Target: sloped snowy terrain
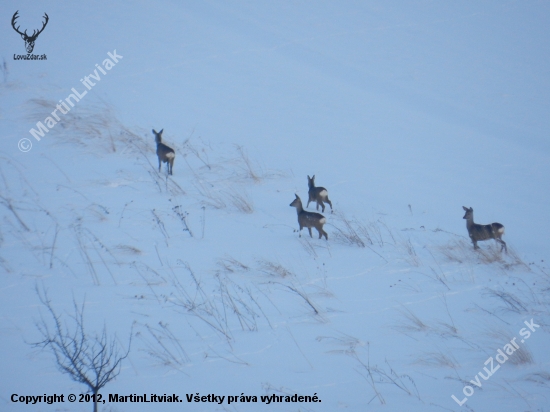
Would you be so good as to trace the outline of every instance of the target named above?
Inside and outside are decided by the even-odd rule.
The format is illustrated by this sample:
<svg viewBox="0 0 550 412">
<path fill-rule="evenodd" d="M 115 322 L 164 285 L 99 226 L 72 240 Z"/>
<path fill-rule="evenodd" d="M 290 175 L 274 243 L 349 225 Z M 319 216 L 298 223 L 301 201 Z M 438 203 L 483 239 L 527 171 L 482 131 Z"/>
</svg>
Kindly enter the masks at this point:
<svg viewBox="0 0 550 412">
<path fill-rule="evenodd" d="M 43 294 L 70 328 L 74 302 L 84 306 L 85 329 L 91 334 L 105 330 L 124 348 L 131 339 L 131 349 L 117 378 L 100 391 L 104 395 L 178 394 L 183 403 L 104 403 L 100 411 L 259 411 L 405 410 L 410 411 L 548 411 L 550 393 L 548 232 L 550 65 L 547 4 L 506 2 L 459 3 L 407 2 L 209 2 L 101 3 L 9 2 L 0 4 L 1 34 L 0 122 L 3 131 L 0 152 L 0 333 L 2 345 L 0 411 L 90 411 L 91 403 L 24 404 L 11 402 L 12 395 L 79 394 L 88 389 L 58 371 L 52 351 L 36 349 L 41 321 L 51 325 Z M 307 174 L 328 190 L 335 210 L 326 209 L 328 240 L 299 236 L 295 209 L 288 206 L 297 194 L 307 203 Z M 477 223 L 501 222 L 506 228 L 507 255 L 490 239 L 475 252 L 468 238 L 462 206 L 473 207 Z M 46 11 L 50 22 L 37 39 L 34 54 L 48 54 L 45 61 L 13 60 L 13 54 L 24 54 L 24 42 L 8 23 L 17 9 L 21 27 L 38 28 Z M 85 96 L 37 141 L 31 134 L 74 89 Z M 152 129 L 164 129 L 164 141 L 176 151 L 173 176 L 159 172 Z M 261 396 L 317 395 L 321 403 L 262 403 Z M 187 401 L 186 394 L 226 396 L 222 404 Z M 104 74 L 96 68 L 115 53 L 122 57 Z M 25 138 L 32 144 L 30 152 L 18 150 L 18 142 Z M 240 395 L 257 396 L 258 402 L 240 402 Z M 81 83 L 92 73 L 93 86 Z"/>
</svg>

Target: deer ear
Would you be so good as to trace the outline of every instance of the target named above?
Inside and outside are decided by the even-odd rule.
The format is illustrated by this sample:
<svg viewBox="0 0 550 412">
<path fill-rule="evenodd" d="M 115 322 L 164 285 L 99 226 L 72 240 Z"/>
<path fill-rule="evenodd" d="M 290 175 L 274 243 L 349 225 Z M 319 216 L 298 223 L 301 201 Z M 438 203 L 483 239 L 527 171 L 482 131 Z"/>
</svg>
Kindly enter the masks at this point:
<svg viewBox="0 0 550 412">
<path fill-rule="evenodd" d="M 158 133 L 154 130 L 156 129 L 152 129 L 152 133 L 155 134 L 156 134 Z"/>
<path fill-rule="evenodd" d="M 160 136 L 163 132 L 163 129 L 161 129 L 161 132 L 160 130 L 159 134 Z"/>
<path fill-rule="evenodd" d="M 299 197 L 296 193 L 295 195 L 296 199 L 299 199 Z"/>
<path fill-rule="evenodd" d="M 469 211 L 467 210 L 469 209 L 463 206 L 463 208 L 465 211 Z"/>
</svg>

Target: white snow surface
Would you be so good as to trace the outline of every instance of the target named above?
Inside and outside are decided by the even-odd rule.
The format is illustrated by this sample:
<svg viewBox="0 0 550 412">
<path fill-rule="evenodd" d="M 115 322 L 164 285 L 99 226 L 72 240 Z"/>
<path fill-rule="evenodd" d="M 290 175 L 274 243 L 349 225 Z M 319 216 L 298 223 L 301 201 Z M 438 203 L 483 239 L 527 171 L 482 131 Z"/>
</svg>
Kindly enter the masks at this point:
<svg viewBox="0 0 550 412">
<path fill-rule="evenodd" d="M 0 411 L 91 411 L 91 403 L 26 404 L 12 401 L 12 395 L 81 394 L 88 389 L 58 370 L 52 351 L 33 346 L 41 337 L 37 324 L 53 322 L 37 293 L 46 293 L 63 324 L 72 327 L 73 302 L 84 306 L 85 329 L 92 336 L 104 329 L 123 347 L 132 344 L 118 376 L 100 391 L 106 400 L 101 411 L 462 411 L 550 411 L 549 193 L 550 183 L 550 4 L 546 2 L 319 1 L 87 2 L 6 0 L 1 3 L 0 154 Z M 307 204 L 307 175 L 316 174 L 316 185 L 326 187 L 335 210 L 325 209 L 327 241 L 298 232 L 297 211 L 289 206 L 296 194 Z M 39 142 L 29 132 L 75 90 L 86 91 L 82 81 L 115 52 L 122 57 Z M 501 254 L 495 241 L 484 241 L 476 252 L 468 238 L 462 206 L 473 207 L 476 223 L 504 223 L 508 254 Z M 48 25 L 36 40 L 34 54 L 47 54 L 45 61 L 13 60 L 26 49 L 9 22 L 17 9 L 22 30 L 40 27 L 44 11 L 49 15 Z M 152 129 L 164 129 L 163 141 L 176 150 L 173 177 L 158 168 Z M 108 395 L 179 394 L 181 403 L 109 403 Z M 515 337 L 518 348 L 486 381 L 477 374 Z M 261 395 L 318 395 L 319 403 L 261 403 Z M 186 394 L 226 396 L 224 403 L 187 402 Z M 519 332 L 531 321 L 540 326 L 527 338 Z M 29 153 L 17 149 L 23 137 L 33 144 Z M 240 402 L 240 395 L 257 396 L 259 402 Z"/>
</svg>

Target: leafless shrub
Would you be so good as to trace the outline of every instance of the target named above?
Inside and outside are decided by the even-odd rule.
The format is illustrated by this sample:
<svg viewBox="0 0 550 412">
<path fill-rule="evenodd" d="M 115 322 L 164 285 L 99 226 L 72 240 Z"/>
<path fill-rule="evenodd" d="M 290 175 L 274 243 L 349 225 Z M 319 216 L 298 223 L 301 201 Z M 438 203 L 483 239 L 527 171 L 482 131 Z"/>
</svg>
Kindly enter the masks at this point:
<svg viewBox="0 0 550 412">
<path fill-rule="evenodd" d="M 62 322 L 61 317 L 54 310 L 46 292 L 40 293 L 37 287 L 37 293 L 42 303 L 53 320 L 53 327 L 43 318 L 37 325 L 42 340 L 31 345 L 44 349 L 48 348 L 53 352 L 58 367 L 61 372 L 68 375 L 76 382 L 84 384 L 93 395 L 93 411 L 97 412 L 97 394 L 106 384 L 115 379 L 120 374 L 122 362 L 129 355 L 131 342 L 131 332 L 127 349 L 121 349 L 116 336 L 109 339 L 105 326 L 100 334 L 88 335 L 84 325 L 84 302 L 81 307 L 73 300 L 74 313 L 71 317 L 74 324 L 70 327 Z"/>
</svg>

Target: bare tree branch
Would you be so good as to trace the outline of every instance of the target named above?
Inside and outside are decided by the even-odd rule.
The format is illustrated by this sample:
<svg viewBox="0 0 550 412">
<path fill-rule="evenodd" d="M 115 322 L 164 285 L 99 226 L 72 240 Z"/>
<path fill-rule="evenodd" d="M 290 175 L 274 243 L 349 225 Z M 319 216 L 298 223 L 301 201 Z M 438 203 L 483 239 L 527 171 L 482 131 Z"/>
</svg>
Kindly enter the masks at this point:
<svg viewBox="0 0 550 412">
<path fill-rule="evenodd" d="M 41 321 L 35 324 L 43 339 L 30 345 L 44 349 L 49 348 L 54 354 L 58 368 L 61 372 L 69 375 L 71 379 L 87 386 L 89 391 L 96 395 L 108 383 L 116 378 L 120 374 L 122 361 L 129 355 L 132 332 L 130 336 L 127 349 L 121 348 L 117 342 L 116 337 L 109 339 L 105 325 L 101 334 L 90 335 L 86 333 L 84 325 L 84 313 L 85 301 L 80 307 L 73 299 L 74 314 L 70 315 L 72 326 L 62 322 L 61 316 L 55 312 L 45 290 L 40 291 L 37 286 L 36 291 L 41 302 L 46 308 L 53 322 L 47 322 L 41 315 Z M 93 396 L 94 412 L 97 412 L 97 396 Z"/>
</svg>

